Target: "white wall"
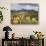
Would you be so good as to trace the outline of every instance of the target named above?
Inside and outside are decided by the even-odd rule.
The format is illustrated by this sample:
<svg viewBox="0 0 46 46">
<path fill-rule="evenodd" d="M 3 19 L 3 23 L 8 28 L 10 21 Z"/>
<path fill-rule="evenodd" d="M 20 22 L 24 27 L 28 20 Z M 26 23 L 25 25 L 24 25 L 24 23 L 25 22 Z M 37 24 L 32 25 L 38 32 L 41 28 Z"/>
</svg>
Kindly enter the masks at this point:
<svg viewBox="0 0 46 46">
<path fill-rule="evenodd" d="M 1 45 L 2 43 L 1 44 L 2 40 L 1 39 L 5 37 L 4 36 L 3 33 L 4 35 L 3 28 L 3 27 L 9 25 L 12 29 L 13 31 L 9 33 L 12 34 L 14 31 L 15 33 L 17 38 L 18 37 L 23 37 L 21 36 L 25 37 L 29 37 L 32 33 L 33 35 L 33 30 L 37 31 L 35 30 L 40 31 L 42 31 L 44 33 L 45 37 L 46 37 L 46 0 L 0 0 L 0 6 L 3 6 L 8 8 L 8 11 L 6 10 L 1 11 L 3 12 L 3 15 L 4 19 L 2 23 L 0 23 L 0 42 L 0 46 L 3 46 Z M 12 25 L 10 22 L 11 17 L 10 14 L 10 7 L 11 3 L 38 3 L 39 5 L 39 24 L 37 25 Z M 46 38 L 45 39 L 45 46 L 46 46 Z"/>
</svg>

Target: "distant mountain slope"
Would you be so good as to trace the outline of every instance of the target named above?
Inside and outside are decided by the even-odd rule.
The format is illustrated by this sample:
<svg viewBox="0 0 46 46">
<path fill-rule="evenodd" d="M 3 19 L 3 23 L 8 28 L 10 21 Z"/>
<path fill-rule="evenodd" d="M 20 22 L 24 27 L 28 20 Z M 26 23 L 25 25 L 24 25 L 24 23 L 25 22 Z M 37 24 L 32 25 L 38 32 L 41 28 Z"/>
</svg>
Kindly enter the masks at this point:
<svg viewBox="0 0 46 46">
<path fill-rule="evenodd" d="M 33 10 L 27 10 L 23 9 L 21 10 L 11 10 L 11 12 L 37 12 L 39 11 Z"/>
</svg>

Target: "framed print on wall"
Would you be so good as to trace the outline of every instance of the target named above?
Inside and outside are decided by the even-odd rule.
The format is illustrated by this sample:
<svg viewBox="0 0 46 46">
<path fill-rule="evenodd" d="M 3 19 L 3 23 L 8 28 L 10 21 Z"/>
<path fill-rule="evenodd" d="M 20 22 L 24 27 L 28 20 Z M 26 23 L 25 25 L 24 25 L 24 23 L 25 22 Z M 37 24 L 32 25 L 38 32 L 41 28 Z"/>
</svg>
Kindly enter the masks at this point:
<svg viewBox="0 0 46 46">
<path fill-rule="evenodd" d="M 38 14 L 39 12 L 39 5 L 37 4 L 25 3 L 20 3 L 16 4 L 11 4 L 11 24 L 38 24 L 39 22 Z"/>
</svg>

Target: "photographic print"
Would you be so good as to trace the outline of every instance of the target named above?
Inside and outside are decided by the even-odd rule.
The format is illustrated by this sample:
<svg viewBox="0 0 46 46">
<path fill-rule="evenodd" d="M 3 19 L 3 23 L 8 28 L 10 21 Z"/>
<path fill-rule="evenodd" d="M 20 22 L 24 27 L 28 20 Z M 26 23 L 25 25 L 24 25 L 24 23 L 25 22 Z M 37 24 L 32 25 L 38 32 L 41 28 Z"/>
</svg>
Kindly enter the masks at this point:
<svg viewBox="0 0 46 46">
<path fill-rule="evenodd" d="M 23 4 L 25 3 L 20 3 L 18 4 L 11 4 L 11 24 L 38 24 L 39 22 L 38 14 L 39 12 L 39 5 L 37 4 L 33 4 L 27 3 Z"/>
</svg>

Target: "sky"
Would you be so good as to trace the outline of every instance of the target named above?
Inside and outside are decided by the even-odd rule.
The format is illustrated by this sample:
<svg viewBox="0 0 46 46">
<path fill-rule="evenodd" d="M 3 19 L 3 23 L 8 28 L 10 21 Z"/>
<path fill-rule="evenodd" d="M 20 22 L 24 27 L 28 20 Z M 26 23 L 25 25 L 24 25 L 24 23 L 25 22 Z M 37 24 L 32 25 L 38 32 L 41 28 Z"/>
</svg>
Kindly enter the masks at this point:
<svg viewBox="0 0 46 46">
<path fill-rule="evenodd" d="M 11 10 L 20 10 L 24 9 L 27 10 L 33 10 L 38 11 L 39 9 L 39 5 L 37 4 L 11 4 Z"/>
</svg>

